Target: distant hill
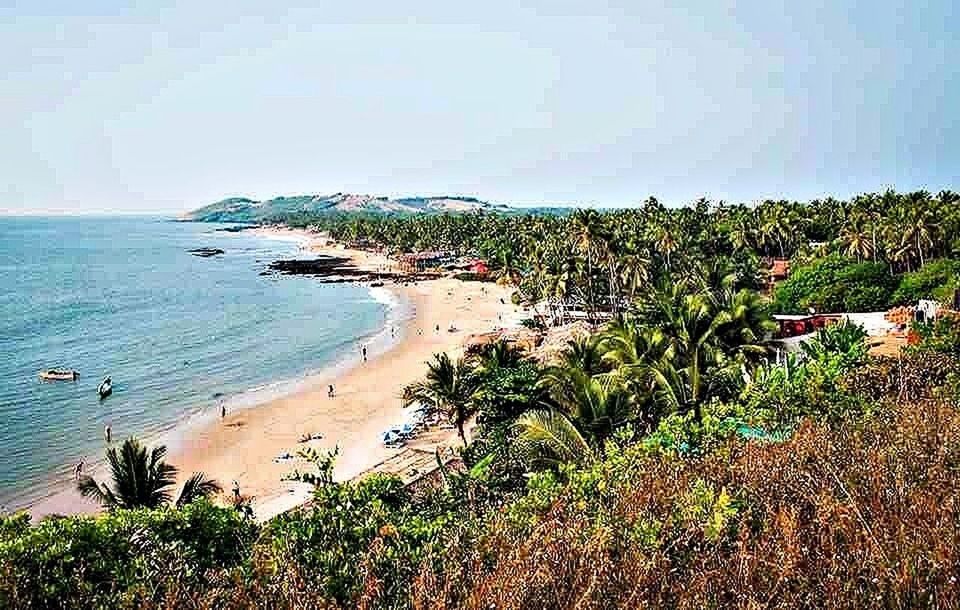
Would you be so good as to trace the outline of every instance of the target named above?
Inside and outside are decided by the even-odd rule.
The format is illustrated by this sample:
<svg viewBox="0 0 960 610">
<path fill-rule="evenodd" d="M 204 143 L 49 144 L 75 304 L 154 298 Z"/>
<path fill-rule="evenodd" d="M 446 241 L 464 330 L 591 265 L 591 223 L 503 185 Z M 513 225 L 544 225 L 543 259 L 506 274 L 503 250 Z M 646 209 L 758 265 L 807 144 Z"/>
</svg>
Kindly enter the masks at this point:
<svg viewBox="0 0 960 610">
<path fill-rule="evenodd" d="M 225 199 L 190 212 L 182 216 L 183 220 L 210 222 L 245 222 L 256 223 L 300 213 L 315 214 L 327 212 L 332 213 L 364 212 L 368 213 L 405 214 L 484 211 L 506 213 L 517 212 L 513 207 L 488 203 L 472 197 L 445 196 L 437 197 L 409 197 L 393 199 L 381 196 L 336 193 L 332 195 L 307 195 L 287 197 L 278 197 L 264 201 L 260 201 L 239 197 Z"/>
</svg>

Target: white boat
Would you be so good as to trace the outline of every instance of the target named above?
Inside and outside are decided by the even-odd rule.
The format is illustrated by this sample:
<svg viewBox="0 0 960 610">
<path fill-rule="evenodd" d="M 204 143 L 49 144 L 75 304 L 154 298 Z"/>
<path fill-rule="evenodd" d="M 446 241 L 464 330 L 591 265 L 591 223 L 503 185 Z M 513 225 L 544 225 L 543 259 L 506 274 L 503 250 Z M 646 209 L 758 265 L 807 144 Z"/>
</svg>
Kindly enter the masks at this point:
<svg viewBox="0 0 960 610">
<path fill-rule="evenodd" d="M 54 368 L 39 372 L 39 379 L 46 381 L 58 381 L 62 380 L 69 381 L 75 381 L 79 378 L 79 374 L 76 370 Z"/>
<path fill-rule="evenodd" d="M 101 400 L 109 396 L 112 392 L 112 382 L 110 377 L 108 375 L 101 383 L 98 388 L 98 392 Z"/>
</svg>

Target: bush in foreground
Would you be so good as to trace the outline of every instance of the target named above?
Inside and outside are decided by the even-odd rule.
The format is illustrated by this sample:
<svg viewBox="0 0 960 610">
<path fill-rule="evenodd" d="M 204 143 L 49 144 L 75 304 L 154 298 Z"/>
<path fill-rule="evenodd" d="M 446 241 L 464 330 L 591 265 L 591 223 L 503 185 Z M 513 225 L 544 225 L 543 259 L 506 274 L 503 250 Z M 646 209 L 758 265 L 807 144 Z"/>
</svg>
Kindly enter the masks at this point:
<svg viewBox="0 0 960 610">
<path fill-rule="evenodd" d="M 784 444 L 734 441 L 704 458 L 683 460 L 644 453 L 635 447 L 569 477 L 567 484 L 535 482 L 524 511 L 505 511 L 493 518 L 481 536 L 451 545 L 442 571 L 425 571 L 416 582 L 413 607 L 427 609 L 541 608 L 545 610 L 572 608 L 702 607 L 773 608 L 956 607 L 960 602 L 960 585 L 955 570 L 960 561 L 960 482 L 955 473 L 960 464 L 960 416 L 955 409 L 936 402 L 904 405 L 881 419 L 845 422 L 834 428 L 808 421 Z"/>
<path fill-rule="evenodd" d="M 77 608 L 151 607 L 161 605 L 165 598 L 181 588 L 197 589 L 212 585 L 212 574 L 228 571 L 245 560 L 256 537 L 257 527 L 234 509 L 216 507 L 204 500 L 198 500 L 179 509 L 168 507 L 153 509 L 119 510 L 97 516 L 49 517 L 32 526 L 26 514 L 0 518 L 0 607 L 21 609 L 58 607 Z"/>
</svg>

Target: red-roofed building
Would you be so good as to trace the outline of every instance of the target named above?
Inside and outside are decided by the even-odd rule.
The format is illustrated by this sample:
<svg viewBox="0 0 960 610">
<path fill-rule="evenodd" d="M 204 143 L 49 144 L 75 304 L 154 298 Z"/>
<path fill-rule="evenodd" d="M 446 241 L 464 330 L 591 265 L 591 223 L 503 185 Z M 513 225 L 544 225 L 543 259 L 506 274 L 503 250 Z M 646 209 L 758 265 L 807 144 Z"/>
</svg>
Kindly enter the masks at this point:
<svg viewBox="0 0 960 610">
<path fill-rule="evenodd" d="M 783 258 L 775 258 L 773 259 L 766 259 L 765 262 L 768 267 L 768 278 L 767 289 L 768 293 L 772 294 L 775 287 L 776 283 L 784 280 L 788 278 L 790 269 L 790 260 Z"/>
<path fill-rule="evenodd" d="M 770 270 L 770 278 L 772 282 L 784 280 L 789 276 L 790 266 L 790 261 L 787 259 L 781 259 L 773 259 Z"/>
</svg>

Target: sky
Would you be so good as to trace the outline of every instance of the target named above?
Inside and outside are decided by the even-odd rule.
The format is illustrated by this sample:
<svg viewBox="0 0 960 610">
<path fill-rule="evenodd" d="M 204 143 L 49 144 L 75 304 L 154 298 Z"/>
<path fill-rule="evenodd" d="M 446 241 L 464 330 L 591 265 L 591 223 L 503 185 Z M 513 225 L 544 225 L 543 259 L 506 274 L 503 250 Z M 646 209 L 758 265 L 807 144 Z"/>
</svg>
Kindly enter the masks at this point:
<svg viewBox="0 0 960 610">
<path fill-rule="evenodd" d="M 207 0 L 200 2 L 0 1 L 0 213 L 183 212 L 231 195 L 259 198 L 306 193 L 353 192 L 386 195 L 471 195 L 494 202 L 525 204 L 627 205 L 653 196 L 676 205 L 699 198 L 747 202 L 771 198 L 845 197 L 865 191 L 960 188 L 960 69 L 960 4 L 954 0 L 777 2 L 509 1 L 406 0 L 290 3 Z"/>
</svg>

